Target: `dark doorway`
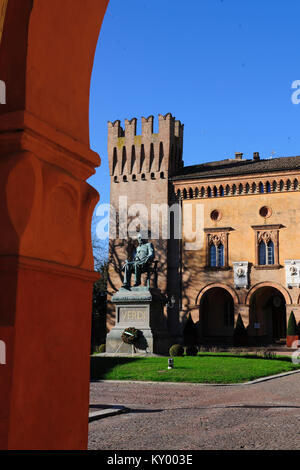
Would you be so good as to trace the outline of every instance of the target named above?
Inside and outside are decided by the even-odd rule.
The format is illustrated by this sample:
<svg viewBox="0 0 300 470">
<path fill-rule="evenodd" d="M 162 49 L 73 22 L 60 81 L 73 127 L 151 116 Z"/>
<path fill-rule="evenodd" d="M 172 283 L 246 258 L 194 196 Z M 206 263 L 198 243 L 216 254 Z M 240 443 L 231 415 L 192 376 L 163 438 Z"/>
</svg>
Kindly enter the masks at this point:
<svg viewBox="0 0 300 470">
<path fill-rule="evenodd" d="M 225 288 L 215 287 L 208 290 L 203 297 L 200 304 L 200 319 L 202 334 L 203 337 L 210 338 L 216 340 L 224 341 L 224 339 L 231 339 L 233 334 L 234 324 L 234 304 L 232 296 Z"/>
<path fill-rule="evenodd" d="M 255 330 L 258 337 L 265 338 L 271 341 L 275 342 L 286 337 L 286 303 L 284 297 L 278 289 L 271 287 L 262 287 L 253 294 L 250 305 L 250 323 Z"/>
</svg>

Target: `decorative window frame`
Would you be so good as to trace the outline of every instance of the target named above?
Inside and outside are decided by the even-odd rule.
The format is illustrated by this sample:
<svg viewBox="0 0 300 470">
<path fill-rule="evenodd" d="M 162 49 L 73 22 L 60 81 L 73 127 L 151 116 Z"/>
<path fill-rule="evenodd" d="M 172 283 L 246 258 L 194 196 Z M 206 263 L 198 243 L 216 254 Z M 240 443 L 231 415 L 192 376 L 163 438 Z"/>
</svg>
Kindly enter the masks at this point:
<svg viewBox="0 0 300 470">
<path fill-rule="evenodd" d="M 233 230 L 231 227 L 227 227 L 223 228 L 203 228 L 206 235 L 206 264 L 205 269 L 214 270 L 226 270 L 231 269 L 228 264 L 228 238 L 229 232 Z M 216 246 L 220 244 L 221 242 L 224 247 L 224 266 L 218 266 L 214 267 L 210 266 L 210 247 L 212 243 Z"/>
<path fill-rule="evenodd" d="M 257 269 L 278 269 L 282 266 L 279 263 L 279 230 L 284 227 L 280 224 L 274 225 L 266 225 L 250 226 L 255 232 L 255 263 L 254 267 Z M 262 240 L 266 244 L 271 240 L 274 245 L 274 264 L 270 264 L 262 265 L 259 264 L 259 245 Z"/>
</svg>

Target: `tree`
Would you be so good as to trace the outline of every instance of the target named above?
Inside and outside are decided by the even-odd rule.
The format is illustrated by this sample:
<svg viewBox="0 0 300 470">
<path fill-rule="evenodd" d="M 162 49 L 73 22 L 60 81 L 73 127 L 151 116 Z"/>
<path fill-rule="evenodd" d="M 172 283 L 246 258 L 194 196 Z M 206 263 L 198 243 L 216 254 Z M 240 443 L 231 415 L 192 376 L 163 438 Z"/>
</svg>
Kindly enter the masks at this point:
<svg viewBox="0 0 300 470">
<path fill-rule="evenodd" d="M 295 336 L 299 335 L 299 332 L 295 317 L 293 312 L 292 310 L 288 321 L 287 334 L 289 336 Z"/>
<path fill-rule="evenodd" d="M 92 225 L 92 245 L 95 271 L 100 274 L 99 280 L 94 283 L 93 290 L 92 317 L 91 348 L 92 352 L 98 347 L 106 342 L 106 336 L 107 332 L 106 327 L 107 299 L 108 264 L 108 244 L 104 241 L 99 240 L 97 237 L 95 227 L 95 218 L 93 218 Z"/>
</svg>

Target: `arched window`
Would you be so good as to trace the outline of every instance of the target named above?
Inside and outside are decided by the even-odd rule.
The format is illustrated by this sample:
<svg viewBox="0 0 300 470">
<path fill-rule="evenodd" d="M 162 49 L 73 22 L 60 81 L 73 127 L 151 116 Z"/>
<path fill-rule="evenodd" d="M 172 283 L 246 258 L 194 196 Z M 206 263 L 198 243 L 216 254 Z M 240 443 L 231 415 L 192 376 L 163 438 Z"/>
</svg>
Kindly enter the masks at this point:
<svg viewBox="0 0 300 470">
<path fill-rule="evenodd" d="M 217 248 L 217 258 L 218 266 L 224 266 L 224 248 L 223 244 L 219 244 Z"/>
<path fill-rule="evenodd" d="M 253 182 L 252 187 L 252 193 L 256 193 L 256 191 L 257 187 L 255 182 Z"/>
<path fill-rule="evenodd" d="M 267 264 L 269 265 L 273 265 L 274 263 L 274 243 L 270 240 L 267 245 L 266 247 L 267 249 Z"/>
<path fill-rule="evenodd" d="M 209 197 L 209 199 L 212 195 L 211 189 L 209 186 L 207 189 L 207 197 Z"/>
<path fill-rule="evenodd" d="M 226 185 L 226 195 L 229 195 L 230 193 L 230 186 L 228 185 Z"/>
<path fill-rule="evenodd" d="M 216 246 L 213 244 L 211 244 L 209 250 L 209 264 L 211 267 L 215 267 L 217 266 L 216 261 L 217 257 L 216 256 Z"/>
<path fill-rule="evenodd" d="M 224 195 L 224 189 L 222 185 L 219 187 L 219 193 L 222 198 Z"/>
<path fill-rule="evenodd" d="M 295 179 L 294 180 L 293 186 L 294 190 L 297 190 L 298 188 L 298 181 L 299 180 Z"/>
<path fill-rule="evenodd" d="M 180 189 L 178 189 L 177 193 L 177 197 L 179 200 L 181 196 L 181 192 Z"/>
<path fill-rule="evenodd" d="M 191 188 L 189 188 L 189 198 L 192 199 L 193 199 L 193 189 Z"/>
<path fill-rule="evenodd" d="M 259 244 L 259 265 L 266 265 L 266 247 L 265 242 L 261 241 Z"/>
<path fill-rule="evenodd" d="M 279 187 L 280 191 L 283 191 L 284 189 L 284 184 L 283 180 L 280 180 L 280 186 Z"/>
<path fill-rule="evenodd" d="M 274 244 L 272 240 L 269 240 L 268 244 L 263 241 L 262 240 L 259 244 L 259 265 L 274 265 L 275 261 L 274 248 Z"/>
<path fill-rule="evenodd" d="M 270 182 L 267 182 L 266 185 L 266 191 L 267 193 L 271 193 L 271 186 Z"/>
<path fill-rule="evenodd" d="M 287 189 L 288 191 L 291 190 L 291 185 L 292 187 L 291 182 L 288 178 L 287 183 Z"/>
<path fill-rule="evenodd" d="M 214 186 L 213 191 L 213 195 L 214 197 L 218 197 L 218 193 L 217 188 L 218 187 Z"/>
<path fill-rule="evenodd" d="M 274 193 L 277 189 L 277 182 L 274 180 L 272 185 Z"/>
<path fill-rule="evenodd" d="M 213 244 L 210 245 L 209 252 L 209 263 L 211 267 L 220 267 L 224 266 L 224 247 L 221 243 L 217 245 L 217 246 Z"/>
<path fill-rule="evenodd" d="M 201 194 L 200 192 L 202 198 L 203 197 L 205 196 L 205 188 L 203 187 L 201 187 Z"/>
<path fill-rule="evenodd" d="M 197 187 L 195 190 L 195 198 L 198 198 L 199 196 L 199 190 Z"/>
<path fill-rule="evenodd" d="M 264 193 L 264 186 L 262 182 L 260 182 L 259 185 L 259 191 L 260 193 Z"/>
<path fill-rule="evenodd" d="M 250 191 L 250 187 L 249 183 L 246 183 L 246 193 L 248 194 Z"/>
<path fill-rule="evenodd" d="M 232 188 L 232 192 L 234 196 L 235 195 L 237 190 L 237 188 L 235 184 L 233 184 Z"/>
<path fill-rule="evenodd" d="M 239 194 L 242 194 L 243 192 L 243 187 L 242 183 L 240 183 L 239 188 Z"/>
<path fill-rule="evenodd" d="M 187 199 L 187 191 L 184 187 L 183 194 L 183 199 Z"/>
</svg>

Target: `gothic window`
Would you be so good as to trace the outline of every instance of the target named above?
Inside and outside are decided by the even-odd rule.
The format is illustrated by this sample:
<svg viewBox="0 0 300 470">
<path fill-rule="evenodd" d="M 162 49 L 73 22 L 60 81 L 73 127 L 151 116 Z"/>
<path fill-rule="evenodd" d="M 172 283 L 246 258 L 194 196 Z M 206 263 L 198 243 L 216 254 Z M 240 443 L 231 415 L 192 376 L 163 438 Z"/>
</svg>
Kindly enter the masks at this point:
<svg viewBox="0 0 300 470">
<path fill-rule="evenodd" d="M 264 186 L 262 182 L 260 182 L 259 185 L 259 191 L 260 193 L 264 193 Z"/>
<path fill-rule="evenodd" d="M 221 197 L 225 196 L 224 195 L 224 190 L 223 186 L 220 186 L 219 191 Z"/>
<path fill-rule="evenodd" d="M 222 243 L 218 245 L 210 244 L 209 255 L 209 266 L 212 267 L 224 267 L 224 247 Z"/>
<path fill-rule="evenodd" d="M 209 268 L 228 268 L 228 235 L 232 228 L 228 227 L 229 228 L 211 229 L 204 229 L 207 239 L 207 249 L 206 251 L 207 255 L 206 266 Z"/>
<path fill-rule="evenodd" d="M 201 197 L 204 197 L 205 195 L 205 188 L 203 187 L 201 187 Z"/>
<path fill-rule="evenodd" d="M 266 185 L 266 191 L 267 193 L 271 193 L 271 186 L 270 182 L 267 182 Z"/>
<path fill-rule="evenodd" d="M 211 188 L 209 186 L 207 189 L 207 197 L 211 198 L 210 197 L 212 196 L 211 192 Z"/>
<path fill-rule="evenodd" d="M 252 226 L 256 233 L 256 268 L 272 266 L 279 267 L 279 229 L 283 226 L 279 225 L 263 225 L 261 226 Z"/>
<path fill-rule="evenodd" d="M 191 188 L 189 188 L 189 198 L 192 199 L 193 199 L 193 189 Z"/>
<path fill-rule="evenodd" d="M 270 239 L 268 243 L 261 241 L 259 244 L 259 265 L 274 265 L 274 244 Z"/>
</svg>

